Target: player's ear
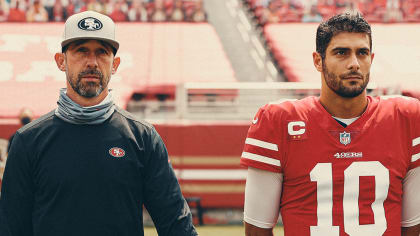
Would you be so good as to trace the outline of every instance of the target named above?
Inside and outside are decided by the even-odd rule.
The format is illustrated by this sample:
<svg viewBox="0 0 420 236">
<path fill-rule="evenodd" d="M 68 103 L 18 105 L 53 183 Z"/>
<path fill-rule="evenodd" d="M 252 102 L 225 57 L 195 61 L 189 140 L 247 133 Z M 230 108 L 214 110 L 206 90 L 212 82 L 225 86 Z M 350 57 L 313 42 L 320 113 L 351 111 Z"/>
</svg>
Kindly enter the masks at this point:
<svg viewBox="0 0 420 236">
<path fill-rule="evenodd" d="M 62 71 L 66 71 L 65 61 L 65 57 L 64 53 L 56 53 L 54 57 L 55 60 L 58 68 Z"/>
<path fill-rule="evenodd" d="M 317 70 L 317 71 L 322 72 L 323 65 L 322 67 L 322 65 L 323 61 L 321 55 L 317 52 L 313 52 L 313 61 L 314 65 Z"/>
<path fill-rule="evenodd" d="M 113 60 L 112 70 L 112 74 L 115 74 L 116 73 L 120 63 L 120 57 L 115 57 Z"/>
</svg>

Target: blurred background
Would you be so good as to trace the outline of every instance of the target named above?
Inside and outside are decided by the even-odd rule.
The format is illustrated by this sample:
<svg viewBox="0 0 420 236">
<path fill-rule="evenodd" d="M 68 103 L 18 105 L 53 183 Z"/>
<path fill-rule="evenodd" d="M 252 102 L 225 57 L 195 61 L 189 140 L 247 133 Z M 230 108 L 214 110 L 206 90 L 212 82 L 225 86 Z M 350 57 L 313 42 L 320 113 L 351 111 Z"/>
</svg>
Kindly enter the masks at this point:
<svg viewBox="0 0 420 236">
<path fill-rule="evenodd" d="M 371 82 L 367 91 L 372 95 L 403 95 L 420 98 L 420 43 L 420 0 L 74 0 L 0 0 L 0 175 L 3 170 L 7 154 L 7 145 L 10 137 L 22 124 L 25 118 L 35 119 L 55 108 L 60 88 L 65 86 L 65 75 L 57 69 L 53 57 L 59 50 L 64 20 L 72 14 L 87 10 L 93 10 L 109 15 L 117 24 L 117 38 L 120 43 L 118 54 L 122 61 L 117 74 L 111 80 L 110 86 L 113 90 L 118 105 L 153 124 L 164 140 L 183 192 L 193 210 L 195 225 L 205 225 L 199 228 L 200 235 L 244 235 L 241 228 L 246 170 L 238 165 L 249 124 L 259 107 L 269 102 L 285 99 L 296 99 L 319 94 L 320 76 L 313 66 L 311 53 L 315 50 L 315 34 L 318 23 L 337 13 L 350 10 L 360 10 L 373 27 L 373 50 L 375 57 L 371 71 Z M 146 235 L 155 235 L 153 228 L 146 230 Z M 146 225 L 152 225 L 150 218 L 145 217 Z M 281 227 L 275 230 L 281 235 Z M 219 225 L 229 225 L 225 229 Z"/>
</svg>

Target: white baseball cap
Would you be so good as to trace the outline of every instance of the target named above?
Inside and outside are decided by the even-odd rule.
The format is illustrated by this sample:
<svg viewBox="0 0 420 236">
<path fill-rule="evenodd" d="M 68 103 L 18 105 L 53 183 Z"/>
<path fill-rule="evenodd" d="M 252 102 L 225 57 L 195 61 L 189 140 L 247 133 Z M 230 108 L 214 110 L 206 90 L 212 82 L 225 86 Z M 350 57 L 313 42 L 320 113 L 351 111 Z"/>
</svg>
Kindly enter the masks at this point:
<svg viewBox="0 0 420 236">
<path fill-rule="evenodd" d="M 119 43 L 115 39 L 115 24 L 111 18 L 107 16 L 97 12 L 93 11 L 86 11 L 72 15 L 68 18 L 65 23 L 65 27 L 63 36 L 63 40 L 61 43 L 62 48 L 75 41 L 81 39 L 95 39 L 104 41 L 108 43 L 117 51 L 119 47 Z"/>
</svg>

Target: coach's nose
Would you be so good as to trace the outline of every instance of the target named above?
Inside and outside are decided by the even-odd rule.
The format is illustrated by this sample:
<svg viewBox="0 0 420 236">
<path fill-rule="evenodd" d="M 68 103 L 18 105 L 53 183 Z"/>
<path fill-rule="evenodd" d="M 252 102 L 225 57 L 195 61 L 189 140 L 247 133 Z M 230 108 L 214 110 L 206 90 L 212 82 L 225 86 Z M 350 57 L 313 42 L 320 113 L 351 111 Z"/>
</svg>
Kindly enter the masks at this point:
<svg viewBox="0 0 420 236">
<path fill-rule="evenodd" d="M 96 68 L 98 67 L 98 63 L 97 56 L 93 52 L 88 54 L 86 60 L 87 60 L 86 65 L 89 68 Z"/>
</svg>

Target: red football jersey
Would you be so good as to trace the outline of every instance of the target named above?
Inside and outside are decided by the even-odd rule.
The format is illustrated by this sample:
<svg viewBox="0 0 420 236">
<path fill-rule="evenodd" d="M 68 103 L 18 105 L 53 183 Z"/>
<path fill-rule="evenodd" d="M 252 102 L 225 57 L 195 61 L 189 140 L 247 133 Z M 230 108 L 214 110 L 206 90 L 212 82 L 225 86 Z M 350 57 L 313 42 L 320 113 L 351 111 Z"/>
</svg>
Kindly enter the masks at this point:
<svg viewBox="0 0 420 236">
<path fill-rule="evenodd" d="M 402 181 L 408 170 L 420 166 L 420 102 L 415 99 L 400 97 L 386 98 L 376 98 L 368 97 L 368 107 L 361 117 L 345 128 L 336 121 L 324 108 L 316 97 L 310 97 L 296 101 L 287 101 L 262 107 L 255 117 L 249 130 L 241 160 L 241 165 L 282 173 L 283 181 L 280 210 L 286 236 L 377 236 L 381 235 L 394 236 L 400 235 L 401 223 Z"/>
</svg>

